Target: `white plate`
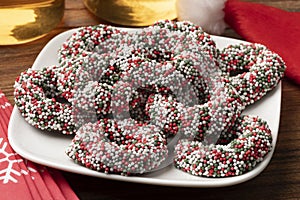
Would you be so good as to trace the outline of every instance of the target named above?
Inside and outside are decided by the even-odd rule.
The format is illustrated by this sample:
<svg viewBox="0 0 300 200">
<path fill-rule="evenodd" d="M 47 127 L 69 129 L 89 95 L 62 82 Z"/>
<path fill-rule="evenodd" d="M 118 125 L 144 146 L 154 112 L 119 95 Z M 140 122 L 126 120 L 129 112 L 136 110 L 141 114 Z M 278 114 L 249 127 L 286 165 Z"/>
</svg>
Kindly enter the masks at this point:
<svg viewBox="0 0 300 200">
<path fill-rule="evenodd" d="M 206 178 L 193 176 L 183 172 L 170 166 L 161 170 L 137 177 L 129 177 L 118 175 L 109 175 L 91 170 L 74 163 L 64 152 L 73 137 L 62 135 L 45 133 L 29 125 L 23 118 L 16 107 L 14 108 L 9 125 L 8 132 L 8 137 L 11 145 L 15 151 L 25 158 L 34 162 L 47 166 L 70 172 L 91 176 L 109 179 L 140 183 L 172 186 L 191 187 L 219 187 L 237 184 L 252 179 L 263 171 L 270 161 L 274 151 L 277 139 L 280 115 L 281 99 L 281 83 L 276 88 L 261 100 L 250 107 L 248 107 L 245 113 L 259 116 L 267 121 L 272 131 L 273 139 L 273 149 L 257 167 L 246 174 L 234 177 L 222 178 Z M 58 64 L 57 57 L 57 52 L 61 44 L 76 30 L 70 30 L 60 34 L 51 40 L 40 53 L 31 68 L 38 69 L 47 66 Z M 217 44 L 218 48 L 222 48 L 228 45 L 243 42 L 243 41 L 221 37 L 213 36 Z"/>
</svg>

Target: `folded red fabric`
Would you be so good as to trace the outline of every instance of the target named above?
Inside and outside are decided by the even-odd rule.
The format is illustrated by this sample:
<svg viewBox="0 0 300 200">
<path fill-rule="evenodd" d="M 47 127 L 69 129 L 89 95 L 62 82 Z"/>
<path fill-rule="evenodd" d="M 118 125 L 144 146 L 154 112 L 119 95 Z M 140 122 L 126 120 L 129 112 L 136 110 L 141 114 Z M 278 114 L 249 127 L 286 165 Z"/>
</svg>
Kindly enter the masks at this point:
<svg viewBox="0 0 300 200">
<path fill-rule="evenodd" d="M 0 195 L 1 193 L 0 199 L 24 199 L 29 200 L 31 199 L 36 200 L 40 199 L 71 200 L 79 199 L 78 198 L 64 178 L 62 176 L 59 171 L 33 163 L 23 158 L 12 149 L 7 138 L 7 130 L 12 108 L 2 91 L 0 89 Z"/>
<path fill-rule="evenodd" d="M 225 13 L 225 22 L 247 41 L 259 43 L 263 44 L 281 56 L 287 64 L 286 77 L 300 85 L 300 13 L 296 12 L 290 12 L 273 7 L 257 3 L 249 2 L 245 2 L 237 0 L 228 0 L 225 5 L 224 11 Z"/>
</svg>

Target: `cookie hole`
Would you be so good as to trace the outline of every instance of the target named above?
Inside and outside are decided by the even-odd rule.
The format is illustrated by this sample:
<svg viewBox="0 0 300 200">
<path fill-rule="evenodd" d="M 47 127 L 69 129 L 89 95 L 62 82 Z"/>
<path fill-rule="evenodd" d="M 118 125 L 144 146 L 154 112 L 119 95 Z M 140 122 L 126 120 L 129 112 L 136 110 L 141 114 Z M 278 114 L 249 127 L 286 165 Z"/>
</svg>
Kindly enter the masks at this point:
<svg viewBox="0 0 300 200">
<path fill-rule="evenodd" d="M 175 96 L 169 88 L 164 86 L 158 85 L 148 85 L 146 86 L 137 88 L 137 95 L 132 95 L 131 97 L 131 101 L 129 102 L 130 106 L 129 112 L 131 118 L 137 120 L 137 121 L 146 122 L 150 120 L 149 116 L 146 114 L 145 110 L 146 104 L 150 95 L 153 94 L 159 94 L 157 93 L 164 95 L 171 95 L 175 97 Z"/>
<path fill-rule="evenodd" d="M 50 99 L 54 98 L 56 102 L 63 104 L 66 104 L 71 105 L 71 103 L 65 98 L 60 95 L 59 96 L 59 92 L 51 90 L 49 92 L 49 87 L 47 91 L 47 88 L 43 88 L 43 89 L 45 92 L 46 97 L 49 99 Z"/>
<path fill-rule="evenodd" d="M 235 70 L 231 70 L 229 73 L 229 75 L 230 77 L 237 76 L 237 75 L 249 72 L 249 69 L 237 69 Z"/>
</svg>

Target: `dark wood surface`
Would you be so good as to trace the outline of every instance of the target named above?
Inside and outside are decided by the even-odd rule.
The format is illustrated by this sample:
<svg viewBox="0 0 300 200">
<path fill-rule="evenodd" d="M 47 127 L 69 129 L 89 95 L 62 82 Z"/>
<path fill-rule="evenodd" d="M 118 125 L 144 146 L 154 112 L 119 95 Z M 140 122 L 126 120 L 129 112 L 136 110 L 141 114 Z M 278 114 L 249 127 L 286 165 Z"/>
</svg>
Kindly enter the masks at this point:
<svg viewBox="0 0 300 200">
<path fill-rule="evenodd" d="M 300 86 L 295 85 L 285 78 L 282 82 L 282 96 L 281 117 L 278 140 L 274 155 L 269 165 L 260 175 L 249 181 L 233 186 L 218 188 L 183 188 L 148 185 L 129 183 L 96 178 L 63 172 L 65 177 L 80 199 L 167 199 L 176 199 L 180 198 L 191 199 L 300 199 L 300 92 Z M 98 24 L 103 22 L 92 15 L 84 6 L 81 0 L 66 0 L 66 6 L 64 18 L 58 27 L 46 36 L 33 42 L 21 45 L 11 46 L 0 46 L 0 88 L 6 95 L 13 105 L 13 86 L 15 78 L 23 71 L 32 65 L 37 55 L 46 44 L 50 40 L 56 35 L 69 29 L 81 26 Z M 251 0 L 284 9 L 290 11 L 300 11 L 300 0 Z M 224 35 L 229 37 L 242 38 L 229 28 Z"/>
</svg>

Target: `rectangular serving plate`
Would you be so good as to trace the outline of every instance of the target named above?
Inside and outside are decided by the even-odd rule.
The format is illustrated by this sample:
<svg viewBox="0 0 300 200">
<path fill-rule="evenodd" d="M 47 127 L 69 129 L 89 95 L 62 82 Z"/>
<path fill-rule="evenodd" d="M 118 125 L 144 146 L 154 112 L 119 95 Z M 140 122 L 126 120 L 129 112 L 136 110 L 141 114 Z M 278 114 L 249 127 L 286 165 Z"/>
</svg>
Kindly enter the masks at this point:
<svg viewBox="0 0 300 200">
<path fill-rule="evenodd" d="M 34 162 L 47 166 L 66 171 L 84 175 L 115 180 L 147 184 L 184 187 L 220 187 L 238 184 L 244 182 L 253 178 L 262 172 L 268 165 L 272 157 L 276 144 L 278 133 L 281 103 L 281 82 L 274 90 L 270 92 L 264 97 L 253 105 L 249 106 L 243 113 L 246 114 L 256 115 L 267 121 L 272 132 L 273 140 L 273 150 L 266 156 L 264 160 L 251 171 L 239 176 L 223 178 L 207 178 L 194 176 L 183 172 L 171 165 L 160 170 L 140 176 L 126 176 L 107 174 L 91 170 L 75 163 L 65 154 L 65 150 L 71 141 L 72 136 L 63 135 L 55 133 L 51 133 L 42 131 L 33 127 L 26 122 L 19 112 L 15 105 L 11 117 L 8 129 L 8 137 L 11 145 L 15 151 L 23 157 Z M 58 60 L 57 53 L 63 42 L 77 30 L 73 29 L 62 33 L 53 38 L 42 50 L 36 59 L 32 67 L 34 70 L 53 65 L 58 65 Z M 219 49 L 223 48 L 231 44 L 246 43 L 244 41 L 217 36 L 212 36 L 216 43 Z M 129 31 L 135 31 L 135 29 L 126 29 Z"/>
</svg>

